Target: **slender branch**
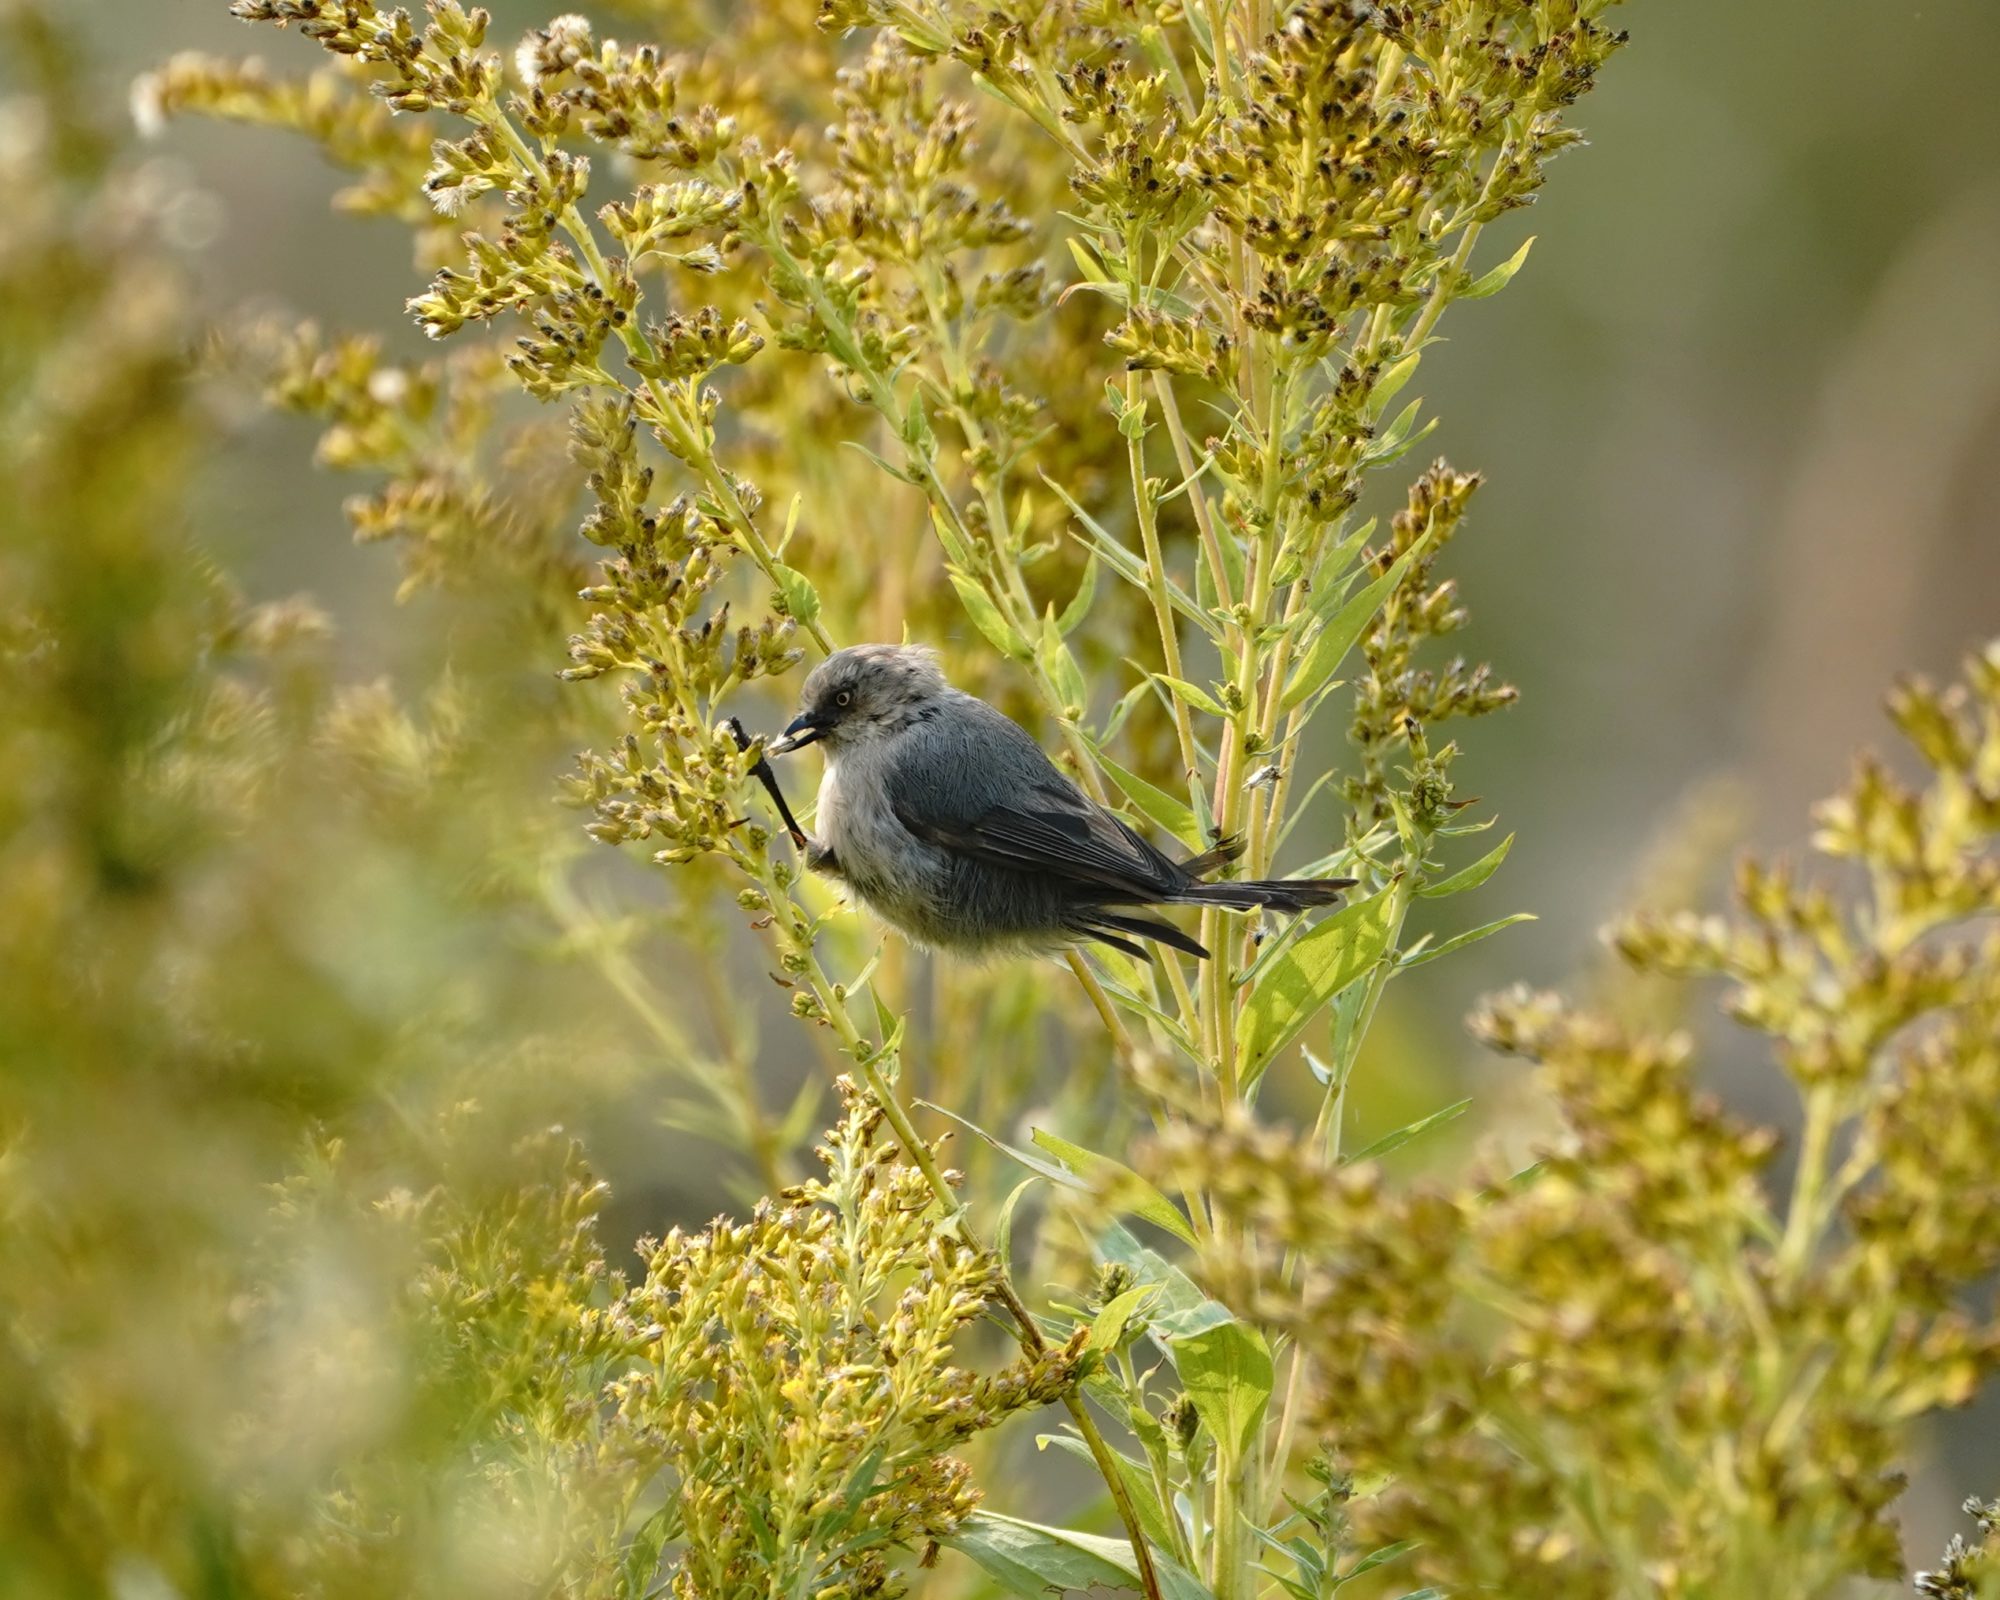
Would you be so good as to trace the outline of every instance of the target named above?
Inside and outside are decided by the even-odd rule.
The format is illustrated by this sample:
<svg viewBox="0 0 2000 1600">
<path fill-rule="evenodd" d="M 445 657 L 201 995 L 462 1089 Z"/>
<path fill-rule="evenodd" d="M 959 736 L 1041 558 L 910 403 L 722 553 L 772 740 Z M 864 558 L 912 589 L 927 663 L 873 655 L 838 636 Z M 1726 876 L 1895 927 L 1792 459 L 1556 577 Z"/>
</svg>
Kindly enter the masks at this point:
<svg viewBox="0 0 2000 1600">
<path fill-rule="evenodd" d="M 1018 1342 L 1031 1357 L 1047 1353 L 1048 1344 L 1033 1316 L 1012 1285 L 1008 1265 L 975 1236 L 968 1211 L 916 1129 L 880 1064 L 888 1052 L 869 1043 L 853 1020 L 844 998 L 821 965 L 810 939 L 792 927 L 783 912 L 798 909 L 774 879 L 768 858 L 746 859 L 741 863 L 761 885 L 777 917 L 776 924 L 820 1009 L 911 1161 L 918 1167 L 946 1217 L 946 1225 L 972 1248 L 995 1259 L 997 1293 L 1015 1327 Z M 1103 1478 L 1133 1548 L 1141 1586 L 1149 1600 L 1162 1600 L 1158 1576 L 1144 1531 L 1114 1457 L 1080 1396 L 1072 1391 L 1063 1401 Z"/>
<path fill-rule="evenodd" d="M 1168 672 L 1177 679 L 1185 679 L 1176 623 L 1169 595 L 1166 564 L 1158 534 L 1156 514 L 1145 469 L 1143 435 L 1127 435 L 1128 463 L 1132 482 L 1136 514 L 1147 568 L 1147 591 Z M 1190 787 L 1200 782 L 1200 770 L 1190 712 L 1178 692 L 1170 696 L 1183 767 Z M 1127 374 L 1127 405 L 1143 408 L 1139 373 Z"/>
<path fill-rule="evenodd" d="M 1152 376 L 1179 467 L 1188 485 L 1188 498 L 1220 607 L 1226 611 L 1234 609 L 1235 599 L 1207 496 L 1198 478 L 1200 464 L 1196 460 L 1180 413 L 1170 377 L 1165 372 L 1155 371 Z"/>
</svg>

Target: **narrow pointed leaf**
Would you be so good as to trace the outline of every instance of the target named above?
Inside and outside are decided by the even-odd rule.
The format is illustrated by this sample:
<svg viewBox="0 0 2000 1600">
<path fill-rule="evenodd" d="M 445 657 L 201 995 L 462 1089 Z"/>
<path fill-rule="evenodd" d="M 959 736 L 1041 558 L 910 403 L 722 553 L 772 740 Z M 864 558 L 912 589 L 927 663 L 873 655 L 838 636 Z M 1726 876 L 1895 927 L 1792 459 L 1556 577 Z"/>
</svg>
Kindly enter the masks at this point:
<svg viewBox="0 0 2000 1600">
<path fill-rule="evenodd" d="M 1113 1459 L 1142 1529 L 1153 1543 L 1163 1549 L 1173 1549 L 1173 1534 L 1166 1510 L 1160 1506 L 1156 1485 L 1146 1467 L 1120 1452 L 1112 1451 Z M 1065 1434 L 1037 1436 L 1037 1448 L 1055 1447 L 1078 1457 L 1095 1471 L 1096 1463 L 1088 1446 L 1081 1439 Z"/>
<path fill-rule="evenodd" d="M 1364 416 L 1371 423 L 1378 419 L 1389 403 L 1404 388 L 1421 360 L 1421 351 L 1413 351 L 1394 364 L 1380 376 L 1369 395 Z"/>
<path fill-rule="evenodd" d="M 966 1128 L 994 1148 L 1007 1155 L 1029 1170 L 1063 1187 L 1081 1191 L 1090 1186 L 1079 1176 L 1063 1165 L 1000 1139 L 966 1118 L 930 1102 L 919 1100 L 916 1104 L 942 1115 Z"/>
<path fill-rule="evenodd" d="M 1405 968 L 1417 966 L 1449 954 L 1485 939 L 1513 925 L 1538 920 L 1533 913 L 1519 913 L 1485 924 L 1419 953 L 1399 964 Z"/>
<path fill-rule="evenodd" d="M 1099 558 L 1093 550 L 1089 555 L 1077 589 L 1058 619 L 1058 628 L 1063 635 L 1068 636 L 1087 618 L 1095 598 L 1099 568 Z"/>
<path fill-rule="evenodd" d="M 1166 685 L 1175 696 L 1192 707 L 1217 717 L 1226 717 L 1228 713 L 1218 699 L 1208 691 L 1184 680 L 1163 674 L 1154 674 L 1158 681 Z"/>
<path fill-rule="evenodd" d="M 1422 540 L 1394 562 L 1388 571 L 1347 600 L 1308 644 L 1304 656 L 1287 683 L 1280 704 L 1287 711 L 1296 707 L 1332 678 L 1351 647 L 1358 640 L 1425 544 Z"/>
<path fill-rule="evenodd" d="M 1142 814 L 1192 850 L 1200 850 L 1200 836 L 1192 809 L 1157 787 L 1113 762 L 1099 752 L 1098 763 L 1116 785 Z"/>
<path fill-rule="evenodd" d="M 1031 1138 L 1037 1146 L 1060 1159 L 1103 1196 L 1109 1206 L 1154 1224 L 1191 1246 L 1198 1242 L 1187 1220 L 1163 1193 L 1132 1169 L 1110 1157 L 1093 1152 L 1041 1129 L 1032 1130 Z"/>
<path fill-rule="evenodd" d="M 1518 272 L 1526 260 L 1535 242 L 1535 238 L 1531 236 L 1508 260 L 1493 268 L 1456 293 L 1455 299 L 1480 299 L 1493 295 L 1505 287 Z"/>
<path fill-rule="evenodd" d="M 1468 1097 L 1439 1110 L 1379 1138 L 1363 1149 L 1346 1158 L 1351 1163 L 1377 1159 L 1401 1147 L 1429 1130 L 1454 1120 L 1464 1113 L 1473 1102 Z"/>
<path fill-rule="evenodd" d="M 1001 1206 L 995 1226 L 993 1251 L 1005 1271 L 1012 1271 L 1012 1233 L 1014 1214 L 1020 1201 L 1031 1187 L 1040 1180 L 1038 1175 L 1031 1174 L 1015 1186 Z"/>
<path fill-rule="evenodd" d="M 949 580 L 956 591 L 967 614 L 982 634 L 1004 655 L 1013 660 L 1028 661 L 1034 656 L 1029 644 L 1007 621 L 983 588 L 970 576 L 954 569 L 948 572 Z"/>
<path fill-rule="evenodd" d="M 1367 974 L 1385 954 L 1390 934 L 1390 892 L 1386 890 L 1345 907 L 1298 938 L 1255 984 L 1238 1019 L 1237 1042 L 1242 1074 L 1247 1081 L 1261 1074 L 1270 1061 L 1305 1028 L 1315 1015 L 1346 988 Z"/>
<path fill-rule="evenodd" d="M 1424 898 L 1440 898 L 1450 896 L 1478 887 L 1489 879 L 1505 859 L 1514 841 L 1514 835 L 1509 834 L 1499 845 L 1475 863 L 1437 882 L 1421 888 L 1418 892 Z"/>
<path fill-rule="evenodd" d="M 1061 703 L 1059 709 L 1066 715 L 1081 716 L 1088 697 L 1081 670 L 1064 640 L 1052 608 L 1044 615 L 1037 655 L 1039 668 Z"/>
</svg>

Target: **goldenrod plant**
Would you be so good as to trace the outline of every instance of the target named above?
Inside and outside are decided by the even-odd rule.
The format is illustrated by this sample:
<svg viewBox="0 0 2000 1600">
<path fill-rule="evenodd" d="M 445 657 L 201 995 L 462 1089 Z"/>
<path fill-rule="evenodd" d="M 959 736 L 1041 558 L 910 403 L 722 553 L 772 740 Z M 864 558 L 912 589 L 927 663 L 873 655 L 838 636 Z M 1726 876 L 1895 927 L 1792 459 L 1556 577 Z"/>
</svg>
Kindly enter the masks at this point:
<svg viewBox="0 0 2000 1600">
<path fill-rule="evenodd" d="M 1919 788 L 1869 764 L 1817 836 L 1855 883 L 1746 866 L 1737 920 L 1641 916 L 1614 936 L 1636 976 L 1585 1008 L 1520 991 L 1481 1009 L 1479 1036 L 1534 1061 L 1555 1132 L 1527 1163 L 1487 1155 L 1413 1184 L 1382 1158 L 1482 1117 L 1459 1101 L 1356 1149 L 1349 1130 L 1390 986 L 1522 918 L 1482 908 L 1512 842 L 1463 784 L 1453 723 L 1506 709 L 1512 687 L 1446 647 L 1469 621 L 1449 568 L 1480 478 L 1435 460 L 1420 386 L 1448 311 L 1503 290 L 1528 258 L 1487 229 L 1533 199 L 1622 34 L 1607 0 L 768 3 L 620 0 L 506 38 L 458 0 L 234 0 L 279 61 L 174 56 L 132 90 L 142 131 L 196 114 L 304 135 L 341 174 L 339 207 L 408 229 L 423 361 L 398 356 L 392 330 L 255 324 L 198 336 L 108 131 L 82 122 L 49 18 L 13 0 L 18 112 L 8 121 L 1 474 L 23 508 L 5 547 L 5 1076 L 0 1078 L 0 1406 L 26 1447 L 0 1465 L 0 1574 L 32 1594 L 810 1597 L 1125 1589 L 1166 1598 L 1827 1595 L 1905 1569 L 1890 1513 L 1918 1419 L 1977 1394 L 2000 1342 L 1970 1298 L 2000 1252 L 2000 949 L 1978 927 L 2000 904 L 2000 653 L 1891 703 L 1926 772 Z M 952 678 L 1032 725 L 1082 788 L 1184 854 L 1240 839 L 1244 876 L 1352 875 L 1349 904 L 1313 919 L 1198 915 L 1205 963 L 1171 950 L 954 966 L 870 927 L 786 839 L 753 773 L 808 664 L 841 645 L 902 638 L 939 647 Z M 243 600 L 188 534 L 184 457 L 215 430 L 202 395 L 249 385 L 320 424 L 319 464 L 353 478 L 352 532 L 399 551 L 408 649 L 381 681 L 339 684 L 311 605 Z M 742 1202 L 707 1225 L 658 1230 L 624 1273 L 586 1131 L 610 1103 L 644 1105 L 719 1153 Z M 1700 1093 L 1682 980 L 1717 975 L 1801 1094 L 1797 1152 Z M 1919 1593 L 1979 1593 L 1981 1557 L 1956 1548 Z M 761 969 L 791 1026 L 759 1037 Z M 795 800 L 811 793 L 805 755 L 777 765 Z"/>
<path fill-rule="evenodd" d="M 1954 1535 L 1947 1547 L 1941 1568 L 1916 1574 L 1916 1593 L 1928 1600 L 1984 1600 L 2000 1591 L 2000 1521 L 2000 1508 L 1973 1498 L 1966 1500 L 1962 1510 L 1977 1523 L 1982 1538 L 1977 1548 L 1969 1547 L 1962 1536 Z"/>
</svg>

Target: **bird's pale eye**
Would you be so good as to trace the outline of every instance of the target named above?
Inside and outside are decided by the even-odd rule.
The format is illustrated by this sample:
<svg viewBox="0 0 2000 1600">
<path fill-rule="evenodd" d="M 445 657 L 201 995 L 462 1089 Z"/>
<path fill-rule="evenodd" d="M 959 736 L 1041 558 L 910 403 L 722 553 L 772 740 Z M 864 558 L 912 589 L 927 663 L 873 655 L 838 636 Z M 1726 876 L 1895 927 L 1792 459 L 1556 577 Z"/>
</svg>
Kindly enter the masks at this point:
<svg viewBox="0 0 2000 1600">
<path fill-rule="evenodd" d="M 852 691 L 842 690 L 835 695 L 835 705 L 841 708 L 845 708 L 851 705 L 853 698 Z"/>
</svg>

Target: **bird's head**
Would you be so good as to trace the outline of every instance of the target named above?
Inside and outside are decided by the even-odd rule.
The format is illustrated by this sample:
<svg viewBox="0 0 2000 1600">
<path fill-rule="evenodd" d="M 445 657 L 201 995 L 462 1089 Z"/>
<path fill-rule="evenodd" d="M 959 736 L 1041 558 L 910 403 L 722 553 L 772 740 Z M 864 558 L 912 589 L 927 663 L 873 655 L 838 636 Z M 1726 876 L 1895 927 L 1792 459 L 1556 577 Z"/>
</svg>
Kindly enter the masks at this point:
<svg viewBox="0 0 2000 1600">
<path fill-rule="evenodd" d="M 770 754 L 782 754 L 819 741 L 834 753 L 897 730 L 920 716 L 948 690 L 934 652 L 928 647 L 871 644 L 848 647 L 831 655 L 811 672 L 803 687 L 800 714 L 768 748 Z"/>
</svg>

